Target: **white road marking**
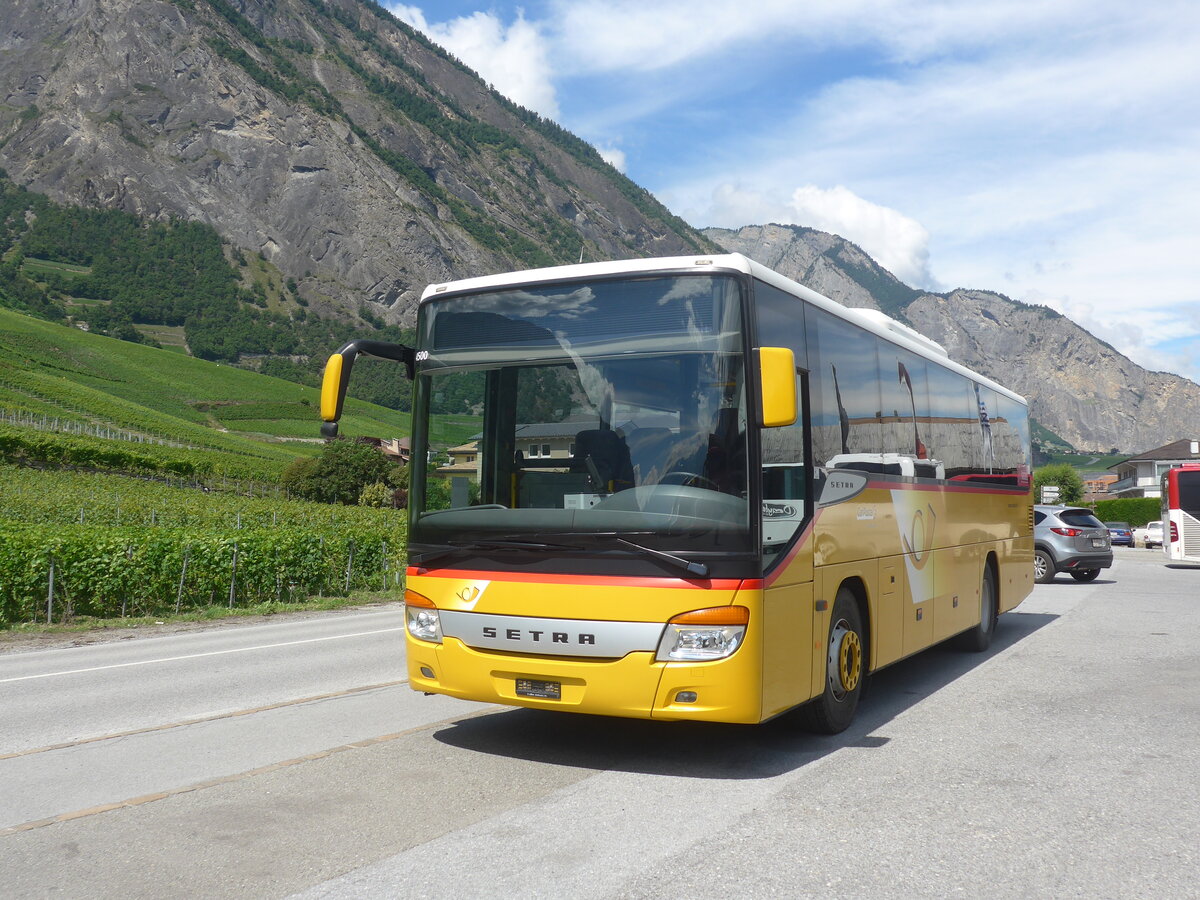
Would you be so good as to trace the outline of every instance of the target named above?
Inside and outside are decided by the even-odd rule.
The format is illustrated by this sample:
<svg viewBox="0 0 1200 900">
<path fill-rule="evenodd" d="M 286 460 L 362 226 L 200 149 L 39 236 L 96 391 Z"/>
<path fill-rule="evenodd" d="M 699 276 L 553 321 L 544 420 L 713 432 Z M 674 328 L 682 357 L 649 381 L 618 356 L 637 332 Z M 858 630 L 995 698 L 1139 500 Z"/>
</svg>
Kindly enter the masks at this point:
<svg viewBox="0 0 1200 900">
<path fill-rule="evenodd" d="M 404 625 L 371 631 L 270 644 L 177 656 L 55 672 L 51 672 L 1 679 L 0 684 L 10 683 L 45 678 L 86 673 L 137 666 L 171 662 L 244 652 L 248 652 L 334 640 L 362 637 L 404 630 Z"/>
</svg>

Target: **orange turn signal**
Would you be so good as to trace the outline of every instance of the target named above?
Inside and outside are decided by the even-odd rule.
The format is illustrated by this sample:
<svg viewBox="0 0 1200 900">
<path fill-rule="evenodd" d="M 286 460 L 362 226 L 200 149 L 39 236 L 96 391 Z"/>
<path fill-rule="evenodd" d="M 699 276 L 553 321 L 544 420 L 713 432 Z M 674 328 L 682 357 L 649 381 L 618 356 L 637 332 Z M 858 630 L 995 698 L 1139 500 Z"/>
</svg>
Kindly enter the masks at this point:
<svg viewBox="0 0 1200 900">
<path fill-rule="evenodd" d="M 405 589 L 405 604 L 408 606 L 432 609 L 437 609 L 436 605 L 428 598 L 414 591 Z"/>
<path fill-rule="evenodd" d="M 722 606 L 696 610 L 680 614 L 671 618 L 669 624 L 678 625 L 711 626 L 746 625 L 749 620 L 749 609 L 741 606 Z"/>
</svg>

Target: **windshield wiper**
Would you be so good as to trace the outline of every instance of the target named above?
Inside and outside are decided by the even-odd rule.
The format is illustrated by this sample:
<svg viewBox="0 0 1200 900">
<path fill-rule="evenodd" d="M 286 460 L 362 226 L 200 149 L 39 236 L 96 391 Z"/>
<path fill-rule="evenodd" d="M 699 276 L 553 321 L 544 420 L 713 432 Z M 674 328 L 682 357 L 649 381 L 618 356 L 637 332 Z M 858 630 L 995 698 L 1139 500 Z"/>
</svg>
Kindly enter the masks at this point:
<svg viewBox="0 0 1200 900">
<path fill-rule="evenodd" d="M 521 540 L 498 539 L 494 540 L 460 541 L 450 542 L 450 546 L 430 551 L 411 561 L 413 565 L 421 566 L 433 560 L 454 554 L 474 550 L 577 550 L 582 548 L 574 545 Z"/>
<path fill-rule="evenodd" d="M 614 535 L 616 542 L 645 554 L 655 559 L 663 561 L 680 568 L 698 577 L 707 577 L 709 569 L 705 564 L 688 560 L 678 556 L 650 548 Z"/>
</svg>

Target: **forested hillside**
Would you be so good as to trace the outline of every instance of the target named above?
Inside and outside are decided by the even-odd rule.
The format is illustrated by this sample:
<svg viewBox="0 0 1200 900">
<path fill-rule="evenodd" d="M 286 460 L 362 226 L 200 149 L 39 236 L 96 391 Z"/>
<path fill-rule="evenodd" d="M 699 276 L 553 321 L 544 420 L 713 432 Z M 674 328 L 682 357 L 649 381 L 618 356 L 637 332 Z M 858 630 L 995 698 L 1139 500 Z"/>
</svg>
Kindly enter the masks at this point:
<svg viewBox="0 0 1200 900">
<path fill-rule="evenodd" d="M 62 202 L 130 212 L 156 222 L 195 221 L 214 226 L 228 245 L 270 262 L 288 284 L 280 311 L 292 316 L 300 298 L 323 317 L 370 327 L 379 322 L 410 324 L 424 285 L 467 275 L 590 259 L 711 252 L 712 244 L 604 160 L 589 143 L 494 92 L 466 67 L 373 2 L 350 0 L 116 0 L 57 7 L 52 16 L 38 0 L 9 0 L 7 11 L 9 45 L 0 57 L 0 84 L 9 88 L 0 110 L 0 162 L 19 183 Z M 261 340 L 254 352 L 280 352 Z"/>
<path fill-rule="evenodd" d="M 311 313 L 294 285 L 263 259 L 224 245 L 214 228 L 194 221 L 148 222 L 118 210 L 99 210 L 58 204 L 13 183 L 0 169 L 0 306 L 131 342 L 157 344 L 155 335 L 174 328 L 181 336 L 180 349 L 202 359 L 235 362 L 249 358 L 259 371 L 311 386 L 319 384 L 320 364 L 337 346 L 364 331 L 362 323 Z M 408 409 L 408 386 L 385 377 L 358 379 L 355 394 L 397 409 Z M 408 333 L 373 319 L 372 325 L 386 338 L 405 341 Z"/>
</svg>

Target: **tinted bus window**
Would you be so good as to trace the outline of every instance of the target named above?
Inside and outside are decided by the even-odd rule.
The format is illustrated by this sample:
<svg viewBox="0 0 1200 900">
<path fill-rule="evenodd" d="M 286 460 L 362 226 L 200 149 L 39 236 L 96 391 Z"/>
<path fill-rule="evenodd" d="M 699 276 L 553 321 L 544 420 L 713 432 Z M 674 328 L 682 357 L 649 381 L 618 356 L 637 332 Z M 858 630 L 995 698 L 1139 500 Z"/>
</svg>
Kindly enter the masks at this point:
<svg viewBox="0 0 1200 900">
<path fill-rule="evenodd" d="M 928 477 L 932 475 L 928 445 L 930 424 L 929 404 L 925 361 L 918 356 L 886 341 L 880 341 L 879 348 L 882 406 L 882 436 L 884 452 L 913 460 L 915 475 Z"/>
<path fill-rule="evenodd" d="M 797 536 L 812 511 L 805 448 L 805 432 L 808 379 L 797 371 L 797 394 L 801 404 L 800 414 L 793 425 L 763 429 L 760 433 L 762 460 L 761 476 L 762 496 L 762 542 L 764 569 L 769 569 Z M 805 329 L 806 303 L 763 282 L 755 282 L 755 301 L 759 345 L 787 347 L 793 351 L 798 370 L 806 369 L 807 347 Z"/>
<path fill-rule="evenodd" d="M 884 450 L 879 416 L 881 408 L 877 348 L 878 339 L 874 335 L 815 308 L 809 308 L 806 322 L 809 352 L 814 464 L 832 467 L 852 467 L 854 463 L 880 456 Z"/>
<path fill-rule="evenodd" d="M 1180 471 L 1176 475 L 1179 503 L 1179 509 L 1195 518 L 1200 518 L 1200 471 Z"/>
<path fill-rule="evenodd" d="M 971 460 L 980 456 L 979 445 L 981 441 L 976 403 L 968 379 L 931 362 L 927 369 L 930 401 L 930 456 L 949 480 L 973 472 Z"/>
</svg>

